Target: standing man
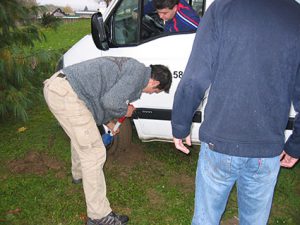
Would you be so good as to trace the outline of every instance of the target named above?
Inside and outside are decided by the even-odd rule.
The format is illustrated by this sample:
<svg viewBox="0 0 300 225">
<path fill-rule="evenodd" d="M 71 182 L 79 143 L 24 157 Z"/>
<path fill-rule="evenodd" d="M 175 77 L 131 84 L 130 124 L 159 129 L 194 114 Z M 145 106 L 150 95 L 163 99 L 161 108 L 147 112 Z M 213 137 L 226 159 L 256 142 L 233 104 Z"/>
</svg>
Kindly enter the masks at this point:
<svg viewBox="0 0 300 225">
<path fill-rule="evenodd" d="M 165 32 L 173 32 L 196 31 L 200 20 L 200 18 L 197 13 L 193 9 L 185 0 L 153 0 L 148 2 L 145 6 L 144 11 L 144 15 L 155 11 L 156 10 L 159 16 L 164 22 L 164 28 Z"/>
<path fill-rule="evenodd" d="M 140 98 L 142 92 L 150 94 L 163 91 L 168 92 L 170 88 L 172 80 L 171 73 L 167 67 L 160 65 L 152 65 L 148 67 L 137 61 L 131 58 L 103 57 L 93 59 L 67 67 L 55 74 L 44 82 L 44 95 L 49 108 L 61 125 L 71 140 L 72 166 L 72 170 L 73 182 L 77 183 L 82 180 L 87 208 L 88 221 L 86 225 L 125 225 L 128 221 L 128 217 L 115 214 L 110 207 L 109 201 L 106 196 L 106 185 L 103 170 L 103 166 L 106 160 L 106 150 L 97 127 L 97 125 L 106 124 L 111 130 L 114 126 L 114 118 L 125 116 L 130 118 L 134 110 L 134 106 L 127 104 Z"/>
<path fill-rule="evenodd" d="M 299 114 L 295 117 L 293 133 L 285 143 L 284 132 L 288 121 L 291 102 L 298 114 L 300 110 L 300 5 L 293 0 L 216 0 L 204 15 L 196 35 L 192 51 L 183 77 L 177 89 L 174 101 L 172 119 L 172 126 L 175 145 L 180 150 L 188 154 L 188 149 L 182 144 L 182 139 L 186 138 L 187 144 L 191 144 L 189 133 L 193 115 L 204 96 L 205 91 L 209 88 L 208 101 L 205 110 L 204 119 L 199 131 L 199 138 L 201 142 L 201 149 L 198 163 L 196 179 L 195 207 L 192 225 L 215 225 L 219 224 L 233 185 L 237 182 L 237 189 L 239 213 L 239 221 L 241 225 L 251 224 L 260 225 L 267 224 L 280 165 L 286 167 L 293 167 L 300 155 L 300 123 Z"/>
</svg>

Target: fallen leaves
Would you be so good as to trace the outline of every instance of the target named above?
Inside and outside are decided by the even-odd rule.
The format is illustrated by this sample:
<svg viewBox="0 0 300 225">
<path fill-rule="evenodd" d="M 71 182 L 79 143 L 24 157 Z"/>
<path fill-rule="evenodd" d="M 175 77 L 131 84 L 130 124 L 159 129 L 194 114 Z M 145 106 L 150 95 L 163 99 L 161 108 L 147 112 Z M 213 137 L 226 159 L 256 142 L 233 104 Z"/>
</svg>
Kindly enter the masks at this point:
<svg viewBox="0 0 300 225">
<path fill-rule="evenodd" d="M 26 131 L 28 129 L 25 127 L 22 127 L 18 128 L 18 132 L 20 132 L 18 133 Z"/>
</svg>

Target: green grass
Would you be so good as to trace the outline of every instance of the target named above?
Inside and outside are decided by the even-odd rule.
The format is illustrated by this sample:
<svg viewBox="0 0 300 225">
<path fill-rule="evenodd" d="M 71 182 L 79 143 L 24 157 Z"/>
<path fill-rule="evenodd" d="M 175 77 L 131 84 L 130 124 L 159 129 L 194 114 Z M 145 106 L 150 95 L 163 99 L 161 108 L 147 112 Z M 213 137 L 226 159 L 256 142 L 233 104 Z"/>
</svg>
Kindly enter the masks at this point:
<svg viewBox="0 0 300 225">
<path fill-rule="evenodd" d="M 8 121 L 1 124 L 0 161 L 1 165 L 0 174 L 1 184 L 0 193 L 1 197 L 0 212 L 0 218 L 1 224 L 50 224 L 84 224 L 85 208 L 82 185 L 71 185 L 69 140 L 64 133 L 44 104 L 30 112 L 30 121 L 23 123 Z M 150 143 L 141 143 L 135 133 L 134 138 L 134 146 L 139 148 L 142 157 L 130 162 L 130 166 L 126 165 L 126 159 L 115 158 L 109 155 L 108 160 L 118 160 L 114 162 L 110 161 L 105 167 L 108 193 L 108 197 L 112 206 L 116 211 L 128 214 L 131 220 L 130 224 L 142 225 L 153 224 L 159 225 L 172 224 L 190 224 L 193 211 L 195 170 L 199 151 L 197 147 L 193 147 L 191 155 L 187 156 L 174 149 L 173 144 L 156 142 Z M 270 224 L 286 224 L 295 225 L 299 224 L 300 199 L 299 188 L 300 181 L 299 177 L 300 169 L 299 164 L 293 169 L 282 169 L 276 190 L 271 217 Z M 31 152 L 36 152 L 54 159 L 60 167 L 43 170 L 36 168 L 35 161 L 28 163 L 29 171 L 15 171 L 10 164 L 17 161 L 21 165 L 26 163 L 26 156 Z M 228 219 L 237 215 L 235 189 L 229 200 L 224 219 Z M 28 128 L 23 132 L 17 132 L 20 127 Z M 39 171 L 44 171 L 40 174 L 35 174 Z"/>
<path fill-rule="evenodd" d="M 58 50 L 63 51 L 63 52 L 67 50 L 79 40 L 84 36 L 87 34 L 90 34 L 91 30 L 90 20 L 88 19 L 82 19 L 76 22 L 64 23 L 62 23 L 55 32 L 53 29 L 48 28 L 46 29 L 42 29 L 42 30 L 46 37 L 46 41 L 41 43 L 36 43 L 36 49 L 46 49 L 50 51 L 53 50 Z"/>
<path fill-rule="evenodd" d="M 29 225 L 33 224 L 54 225 L 83 225 L 86 214 L 82 185 L 75 185 L 71 184 L 70 161 L 70 142 L 55 119 L 46 107 L 45 102 L 41 104 L 29 112 L 29 122 L 6 121 L 0 124 L 0 225 Z M 113 209 L 119 212 L 129 214 L 131 225 L 167 225 L 171 224 L 182 225 L 190 224 L 193 212 L 194 192 L 194 179 L 199 150 L 198 146 L 193 147 L 190 155 L 186 156 L 175 149 L 172 143 L 141 143 L 134 132 L 133 148 L 134 155 L 127 152 L 117 155 L 108 155 L 108 161 L 105 166 L 108 197 Z M 294 169 L 281 169 L 276 190 L 269 224 L 274 225 L 282 224 L 295 225 L 300 224 L 300 165 L 298 164 Z M 58 33 L 50 30 L 45 31 L 48 38 L 48 43 L 41 47 L 51 49 L 66 49 L 88 32 L 89 22 L 85 21 L 77 23 L 65 24 L 59 28 Z M 237 216 L 236 190 L 234 189 L 227 206 L 224 220 Z M 25 131 L 21 132 L 17 130 L 25 126 Z M 61 37 L 64 31 L 64 38 Z M 79 30 L 82 34 L 78 34 Z"/>
</svg>

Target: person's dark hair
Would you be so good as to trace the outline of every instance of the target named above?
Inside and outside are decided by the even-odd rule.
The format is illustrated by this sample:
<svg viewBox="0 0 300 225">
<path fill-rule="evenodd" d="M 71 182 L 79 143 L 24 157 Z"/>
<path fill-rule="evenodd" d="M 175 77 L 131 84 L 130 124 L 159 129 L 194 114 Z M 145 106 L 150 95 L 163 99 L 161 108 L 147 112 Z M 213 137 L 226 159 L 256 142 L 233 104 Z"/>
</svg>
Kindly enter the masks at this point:
<svg viewBox="0 0 300 225">
<path fill-rule="evenodd" d="M 151 78 L 155 80 L 160 82 L 160 83 L 156 88 L 160 89 L 158 90 L 163 90 L 164 92 L 169 93 L 169 90 L 171 86 L 172 80 L 172 75 L 170 71 L 167 66 L 161 65 L 150 65 L 151 69 Z"/>
<path fill-rule="evenodd" d="M 153 0 L 153 4 L 156 9 L 162 9 L 166 8 L 171 9 L 180 2 L 178 1 L 180 0 Z"/>
</svg>

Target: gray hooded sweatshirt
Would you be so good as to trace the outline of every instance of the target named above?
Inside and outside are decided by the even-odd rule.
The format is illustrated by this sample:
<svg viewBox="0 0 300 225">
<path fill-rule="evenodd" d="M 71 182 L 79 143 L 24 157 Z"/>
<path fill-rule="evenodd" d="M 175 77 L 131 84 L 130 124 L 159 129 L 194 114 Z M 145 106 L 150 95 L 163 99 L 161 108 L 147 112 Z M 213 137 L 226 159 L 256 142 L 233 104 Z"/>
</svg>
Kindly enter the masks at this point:
<svg viewBox="0 0 300 225">
<path fill-rule="evenodd" d="M 128 103 L 136 100 L 140 98 L 142 91 L 147 85 L 151 75 L 151 68 L 147 67 L 143 64 L 132 58 L 114 57 L 100 57 L 66 67 L 62 70 L 73 89 L 81 100 L 85 103 L 87 107 L 92 113 L 97 124 L 99 125 L 107 123 L 111 119 L 122 117 L 126 114 Z"/>
</svg>

